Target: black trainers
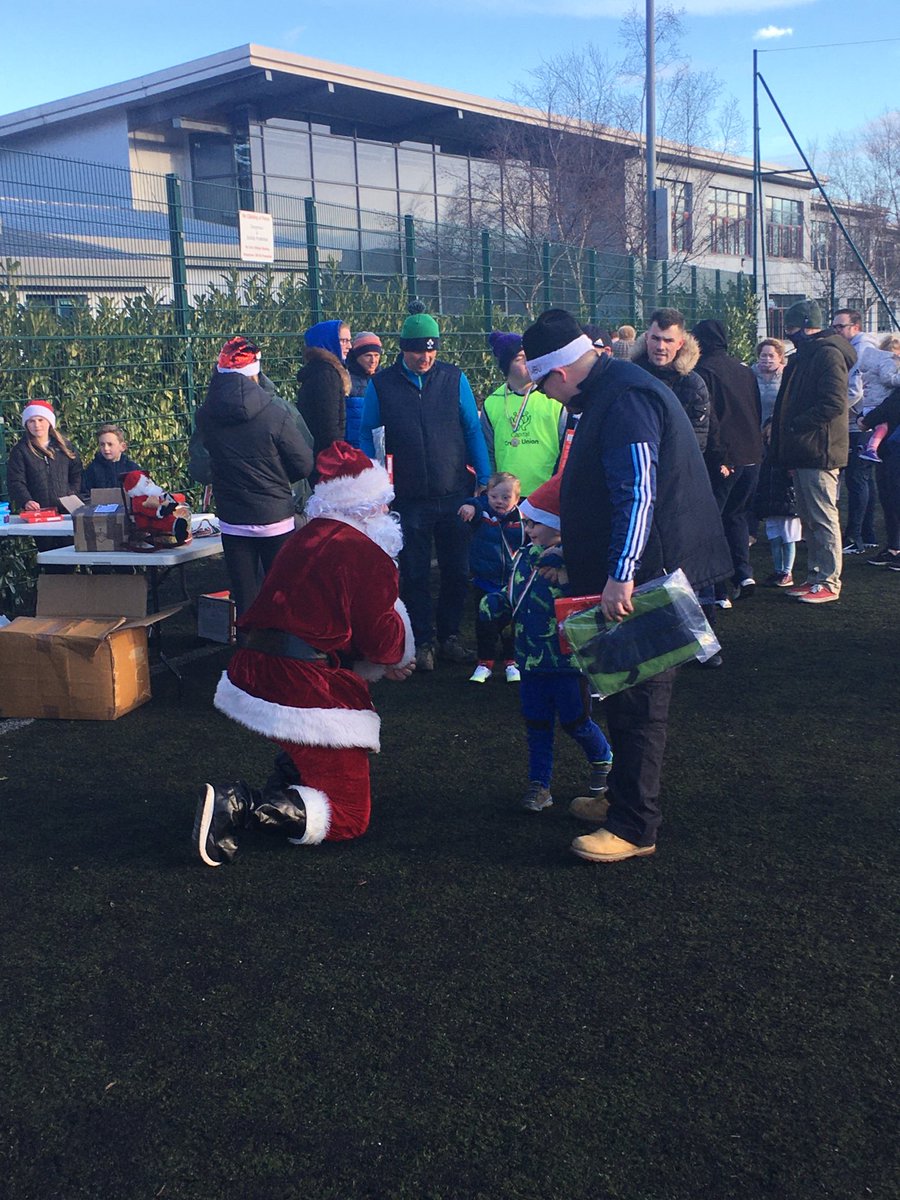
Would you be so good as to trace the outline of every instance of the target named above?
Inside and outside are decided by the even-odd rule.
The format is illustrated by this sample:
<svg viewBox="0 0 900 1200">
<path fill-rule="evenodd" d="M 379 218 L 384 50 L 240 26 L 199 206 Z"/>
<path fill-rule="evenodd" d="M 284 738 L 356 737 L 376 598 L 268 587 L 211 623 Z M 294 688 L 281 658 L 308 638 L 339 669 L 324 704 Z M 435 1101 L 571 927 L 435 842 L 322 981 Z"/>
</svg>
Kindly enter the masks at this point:
<svg viewBox="0 0 900 1200">
<path fill-rule="evenodd" d="M 463 645 L 458 635 L 452 635 L 438 645 L 438 655 L 441 660 L 454 663 L 473 663 L 477 661 L 477 655 Z"/>
<path fill-rule="evenodd" d="M 900 552 L 892 553 L 889 548 L 886 548 L 878 554 L 867 560 L 868 564 L 878 567 L 884 567 L 900 562 Z"/>
<path fill-rule="evenodd" d="M 233 859 L 237 850 L 236 831 L 246 826 L 253 808 L 253 793 L 244 781 L 235 781 L 216 785 L 206 784 L 197 805 L 192 838 L 194 847 L 205 864 L 212 867 L 217 867 Z"/>
</svg>

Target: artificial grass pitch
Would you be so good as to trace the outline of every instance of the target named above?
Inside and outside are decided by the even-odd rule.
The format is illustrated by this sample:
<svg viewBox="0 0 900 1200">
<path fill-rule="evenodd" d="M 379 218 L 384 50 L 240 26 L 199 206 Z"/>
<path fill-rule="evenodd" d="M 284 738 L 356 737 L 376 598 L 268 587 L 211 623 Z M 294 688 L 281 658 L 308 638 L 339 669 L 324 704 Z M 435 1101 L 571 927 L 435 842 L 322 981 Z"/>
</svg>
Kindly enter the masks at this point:
<svg viewBox="0 0 900 1200">
<path fill-rule="evenodd" d="M 764 589 L 721 616 L 722 670 L 682 669 L 676 689 L 664 783 L 664 823 L 656 857 L 608 865 L 584 864 L 566 850 L 584 828 L 564 811 L 586 781 L 579 752 L 559 734 L 554 807 L 541 815 L 516 810 L 527 776 L 516 689 L 498 677 L 476 689 L 461 666 L 375 688 L 383 723 L 383 753 L 374 759 L 374 819 L 369 834 L 354 844 L 303 848 L 248 833 L 232 866 L 210 871 L 192 856 L 190 838 L 197 784 L 239 772 L 261 782 L 272 758 L 268 744 L 214 713 L 210 698 L 228 651 L 188 664 L 182 703 L 170 678 L 155 677 L 155 701 L 114 724 L 38 722 L 0 740 L 4 816 L 0 838 L 4 923 L 1 1174 L 7 1200 L 55 1198 L 498 1200 L 507 1198 L 893 1200 L 897 1197 L 896 893 L 898 576 L 848 562 L 841 603 L 816 610 Z"/>
</svg>

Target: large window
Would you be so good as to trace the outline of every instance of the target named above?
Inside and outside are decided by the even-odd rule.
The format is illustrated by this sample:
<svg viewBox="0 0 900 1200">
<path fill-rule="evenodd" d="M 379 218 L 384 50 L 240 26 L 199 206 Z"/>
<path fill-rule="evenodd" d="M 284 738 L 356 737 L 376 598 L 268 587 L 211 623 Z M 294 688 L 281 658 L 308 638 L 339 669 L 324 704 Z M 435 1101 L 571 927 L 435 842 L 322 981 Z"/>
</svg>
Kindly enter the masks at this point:
<svg viewBox="0 0 900 1200">
<path fill-rule="evenodd" d="M 715 253 L 746 257 L 750 252 L 751 230 L 751 194 L 719 188 L 711 188 L 709 205 L 710 209 L 710 250 Z"/>
<path fill-rule="evenodd" d="M 671 215 L 671 248 L 673 252 L 690 252 L 693 248 L 693 185 L 688 182 L 664 179 L 660 181 L 669 190 Z"/>
<path fill-rule="evenodd" d="M 802 258 L 803 246 L 803 211 L 801 202 L 775 197 L 769 197 L 767 203 L 766 241 L 767 252 L 771 257 L 797 259 Z"/>
<path fill-rule="evenodd" d="M 191 137 L 190 146 L 192 185 L 193 214 L 197 219 L 228 224 L 236 224 L 238 207 L 237 180 L 234 140 L 229 136 L 214 134 L 199 134 Z"/>
</svg>

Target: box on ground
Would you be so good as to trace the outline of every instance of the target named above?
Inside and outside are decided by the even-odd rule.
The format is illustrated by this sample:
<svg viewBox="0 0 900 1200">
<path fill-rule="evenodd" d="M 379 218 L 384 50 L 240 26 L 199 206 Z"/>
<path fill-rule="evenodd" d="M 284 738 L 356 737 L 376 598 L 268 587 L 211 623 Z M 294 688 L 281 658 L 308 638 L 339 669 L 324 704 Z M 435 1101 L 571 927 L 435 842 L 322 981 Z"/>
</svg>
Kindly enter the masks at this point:
<svg viewBox="0 0 900 1200">
<path fill-rule="evenodd" d="M 71 495 L 60 498 L 60 503 L 73 518 L 74 546 L 77 552 L 108 552 L 123 549 L 127 543 L 130 531 L 130 515 L 124 501 L 123 491 L 115 489 L 92 489 L 90 503 L 86 504 L 77 496 Z"/>
<path fill-rule="evenodd" d="M 197 632 L 199 637 L 216 642 L 231 644 L 236 641 L 236 607 L 228 590 L 201 595 L 197 600 Z"/>
<path fill-rule="evenodd" d="M 145 576 L 96 576 L 91 575 L 41 575 L 38 580 L 37 615 L 33 618 L 21 617 L 0 629 L 0 717 L 113 720 L 146 702 L 151 695 L 147 642 L 148 626 L 174 614 L 181 606 L 177 605 L 147 616 L 147 586 Z"/>
</svg>

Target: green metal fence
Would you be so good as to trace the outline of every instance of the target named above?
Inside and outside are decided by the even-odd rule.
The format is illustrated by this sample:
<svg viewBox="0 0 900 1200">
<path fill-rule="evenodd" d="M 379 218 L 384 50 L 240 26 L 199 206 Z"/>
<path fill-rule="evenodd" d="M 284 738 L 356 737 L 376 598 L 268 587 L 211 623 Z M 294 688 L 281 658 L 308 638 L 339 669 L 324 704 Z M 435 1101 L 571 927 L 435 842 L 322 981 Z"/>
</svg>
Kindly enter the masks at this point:
<svg viewBox="0 0 900 1200">
<path fill-rule="evenodd" d="M 264 369 L 285 396 L 292 396 L 304 329 L 316 321 L 339 315 L 355 329 L 373 329 L 383 337 L 390 357 L 409 296 L 419 297 L 441 318 L 444 354 L 467 370 L 478 395 L 496 385 L 484 333 L 493 327 L 522 328 L 533 314 L 555 304 L 603 325 L 642 324 L 641 314 L 657 302 L 680 306 L 691 321 L 701 316 L 724 316 L 727 302 L 740 298 L 743 276 L 669 264 L 646 265 L 636 258 L 483 230 L 347 208 L 303 198 L 204 183 L 200 188 L 180 178 L 0 149 L 0 416 L 0 491 L 5 494 L 6 442 L 19 437 L 19 412 L 24 398 L 48 397 L 61 412 L 61 427 L 89 460 L 98 423 L 116 419 L 129 434 L 134 455 L 163 481 L 184 486 L 187 437 L 220 343 L 239 331 L 261 341 Z M 238 210 L 268 212 L 273 219 L 275 258 L 271 264 L 241 261 Z"/>
</svg>

